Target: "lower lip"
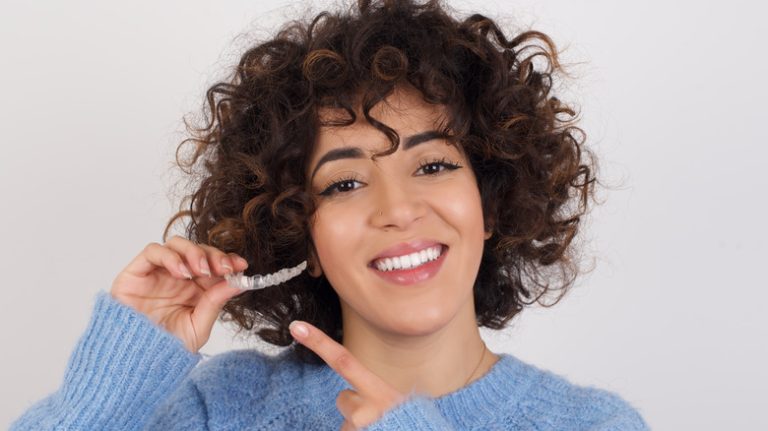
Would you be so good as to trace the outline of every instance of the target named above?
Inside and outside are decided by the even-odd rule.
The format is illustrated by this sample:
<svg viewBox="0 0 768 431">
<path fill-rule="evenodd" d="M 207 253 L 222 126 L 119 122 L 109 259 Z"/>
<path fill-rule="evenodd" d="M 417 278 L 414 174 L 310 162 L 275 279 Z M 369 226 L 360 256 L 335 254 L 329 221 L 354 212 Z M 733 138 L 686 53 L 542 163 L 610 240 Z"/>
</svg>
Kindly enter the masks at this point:
<svg viewBox="0 0 768 431">
<path fill-rule="evenodd" d="M 440 269 L 448 252 L 448 247 L 444 245 L 441 255 L 435 260 L 422 265 L 416 268 L 394 270 L 385 272 L 379 270 L 375 267 L 369 266 L 378 276 L 390 282 L 401 285 L 411 285 L 427 281 L 433 277 Z"/>
</svg>

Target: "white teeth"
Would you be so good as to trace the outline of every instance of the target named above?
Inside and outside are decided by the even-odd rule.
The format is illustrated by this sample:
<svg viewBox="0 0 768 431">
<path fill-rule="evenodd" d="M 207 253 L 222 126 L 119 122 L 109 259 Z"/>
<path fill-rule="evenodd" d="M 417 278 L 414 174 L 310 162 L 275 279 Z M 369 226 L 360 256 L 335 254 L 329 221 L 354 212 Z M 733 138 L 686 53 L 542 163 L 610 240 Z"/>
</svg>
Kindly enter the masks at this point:
<svg viewBox="0 0 768 431">
<path fill-rule="evenodd" d="M 394 269 L 408 269 L 419 266 L 430 261 L 437 259 L 440 255 L 442 251 L 442 245 L 437 245 L 439 246 L 432 247 L 407 255 L 389 258 L 379 259 L 374 262 L 374 266 L 381 271 L 390 271 Z"/>
</svg>

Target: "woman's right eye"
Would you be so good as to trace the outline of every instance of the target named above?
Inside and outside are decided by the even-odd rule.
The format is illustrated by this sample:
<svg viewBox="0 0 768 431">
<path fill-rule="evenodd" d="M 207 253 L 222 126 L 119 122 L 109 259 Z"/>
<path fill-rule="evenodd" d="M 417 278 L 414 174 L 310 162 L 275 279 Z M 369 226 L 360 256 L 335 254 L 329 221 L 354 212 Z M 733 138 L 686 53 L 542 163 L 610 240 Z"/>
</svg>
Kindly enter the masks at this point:
<svg viewBox="0 0 768 431">
<path fill-rule="evenodd" d="M 352 187 L 346 187 L 353 183 L 358 182 L 355 177 L 349 177 L 351 178 L 346 178 L 336 181 L 325 187 L 325 189 L 319 194 L 325 196 L 332 196 L 338 193 L 344 193 L 355 189 Z"/>
</svg>

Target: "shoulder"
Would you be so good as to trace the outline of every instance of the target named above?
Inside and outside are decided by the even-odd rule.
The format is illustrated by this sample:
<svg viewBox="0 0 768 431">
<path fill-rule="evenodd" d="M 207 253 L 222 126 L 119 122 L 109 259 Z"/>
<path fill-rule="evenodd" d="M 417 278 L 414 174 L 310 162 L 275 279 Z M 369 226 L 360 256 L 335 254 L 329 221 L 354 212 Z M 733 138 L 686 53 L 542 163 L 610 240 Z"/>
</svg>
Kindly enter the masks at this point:
<svg viewBox="0 0 768 431">
<path fill-rule="evenodd" d="M 575 384 L 563 375 L 522 362 L 529 370 L 533 379 L 525 397 L 520 402 L 520 412 L 531 425 L 542 425 L 542 419 L 546 418 L 547 426 L 556 429 L 587 429 L 597 431 L 620 430 L 649 430 L 648 426 L 639 412 L 632 404 L 615 392 L 589 385 Z"/>
</svg>

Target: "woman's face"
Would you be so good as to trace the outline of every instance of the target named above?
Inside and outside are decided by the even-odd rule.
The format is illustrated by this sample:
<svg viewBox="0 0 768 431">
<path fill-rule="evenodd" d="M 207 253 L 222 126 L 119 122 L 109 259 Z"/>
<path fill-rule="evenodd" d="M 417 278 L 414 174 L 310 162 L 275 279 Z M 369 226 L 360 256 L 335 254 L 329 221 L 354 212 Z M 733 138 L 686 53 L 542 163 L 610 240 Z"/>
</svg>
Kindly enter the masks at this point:
<svg viewBox="0 0 768 431">
<path fill-rule="evenodd" d="M 469 162 L 459 149 L 440 138 L 428 138 L 408 149 L 404 148 L 409 137 L 431 131 L 441 131 L 442 106 L 428 105 L 415 90 L 398 89 L 385 103 L 380 103 L 371 110 L 372 117 L 397 131 L 401 141 L 395 153 L 372 160 L 370 155 L 389 148 L 390 144 L 385 135 L 363 120 L 346 127 L 322 127 L 309 164 L 308 178 L 319 203 L 311 222 L 311 231 L 320 268 L 341 299 L 344 326 L 364 324 L 389 333 L 403 335 L 425 335 L 446 326 L 458 315 L 475 315 L 472 290 L 478 271 L 486 238 L 479 190 Z M 432 266 L 440 266 L 435 273 L 422 272 L 415 277 L 432 276 L 428 279 L 409 284 L 402 284 L 382 277 L 370 262 L 392 246 L 419 240 L 435 241 L 448 247 Z M 317 165 L 327 152 L 345 147 L 358 147 L 364 156 L 357 158 L 340 158 Z M 338 111 L 321 111 L 321 119 L 331 119 Z M 456 169 L 441 165 L 441 161 L 461 166 Z"/>
</svg>

